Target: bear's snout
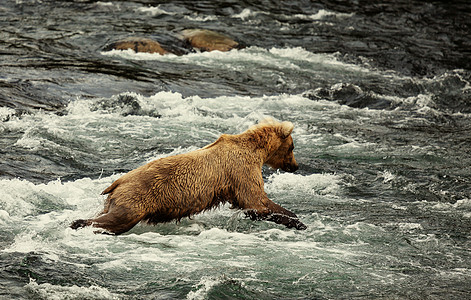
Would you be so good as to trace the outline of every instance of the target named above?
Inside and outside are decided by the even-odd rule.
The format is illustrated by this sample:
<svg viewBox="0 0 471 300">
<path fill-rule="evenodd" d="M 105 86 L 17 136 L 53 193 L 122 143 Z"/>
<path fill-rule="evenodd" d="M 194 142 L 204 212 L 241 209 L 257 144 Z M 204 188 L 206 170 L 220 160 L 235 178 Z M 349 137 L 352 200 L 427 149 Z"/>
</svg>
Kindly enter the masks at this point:
<svg viewBox="0 0 471 300">
<path fill-rule="evenodd" d="M 283 165 L 282 170 L 286 172 L 290 172 L 292 173 L 299 169 L 298 164 L 294 163 L 296 164 L 287 164 Z"/>
</svg>

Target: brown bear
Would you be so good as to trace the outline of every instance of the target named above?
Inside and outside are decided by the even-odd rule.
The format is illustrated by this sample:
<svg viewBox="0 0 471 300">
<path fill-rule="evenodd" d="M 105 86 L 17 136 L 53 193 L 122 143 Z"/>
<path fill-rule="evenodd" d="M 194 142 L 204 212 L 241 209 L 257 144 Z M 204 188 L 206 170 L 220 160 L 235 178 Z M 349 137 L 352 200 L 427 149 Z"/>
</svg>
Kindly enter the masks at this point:
<svg viewBox="0 0 471 300">
<path fill-rule="evenodd" d="M 96 218 L 85 220 L 75 220 L 70 227 L 76 229 L 90 225 L 104 229 L 105 233 L 118 234 L 126 232 L 142 220 L 152 224 L 161 223 L 188 217 L 227 202 L 234 208 L 243 209 L 252 220 L 266 220 L 301 230 L 307 228 L 296 215 L 270 200 L 264 191 L 264 182 L 262 176 L 262 165 L 266 164 L 276 169 L 292 172 L 297 170 L 298 166 L 293 153 L 294 145 L 291 135 L 294 125 L 290 122 L 278 122 L 268 118 L 238 135 L 223 134 L 213 143 L 192 152 L 158 159 L 129 172 L 112 183 L 102 194 L 108 194 L 104 209 Z"/>
</svg>

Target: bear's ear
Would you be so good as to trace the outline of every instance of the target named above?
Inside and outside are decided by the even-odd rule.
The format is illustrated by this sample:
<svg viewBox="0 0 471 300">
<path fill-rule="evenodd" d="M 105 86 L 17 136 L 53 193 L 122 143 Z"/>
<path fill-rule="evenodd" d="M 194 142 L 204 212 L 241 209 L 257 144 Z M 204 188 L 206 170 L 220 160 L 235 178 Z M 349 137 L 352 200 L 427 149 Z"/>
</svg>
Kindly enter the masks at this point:
<svg viewBox="0 0 471 300">
<path fill-rule="evenodd" d="M 258 123 L 260 124 L 274 124 L 278 123 L 276 120 L 271 117 L 267 117 L 265 118 Z"/>
<path fill-rule="evenodd" d="M 293 123 L 287 121 L 283 121 L 285 122 L 282 122 L 280 126 L 281 126 L 281 136 L 283 139 L 288 137 L 292 132 L 294 128 L 294 127 Z"/>
</svg>

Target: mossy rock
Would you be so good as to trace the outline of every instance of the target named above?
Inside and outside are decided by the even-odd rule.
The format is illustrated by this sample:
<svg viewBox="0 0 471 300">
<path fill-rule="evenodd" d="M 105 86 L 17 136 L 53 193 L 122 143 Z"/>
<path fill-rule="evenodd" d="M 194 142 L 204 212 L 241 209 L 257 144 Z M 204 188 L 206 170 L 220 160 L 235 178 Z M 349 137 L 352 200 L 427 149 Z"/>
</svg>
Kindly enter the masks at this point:
<svg viewBox="0 0 471 300">
<path fill-rule="evenodd" d="M 109 45 L 105 48 L 105 51 L 116 49 L 114 50 L 124 50 L 131 49 L 135 51 L 135 52 L 156 53 L 163 55 L 169 52 L 162 48 L 159 42 L 148 38 L 130 37 L 125 39 L 117 41 Z"/>
<path fill-rule="evenodd" d="M 183 39 L 187 42 L 193 47 L 198 49 L 201 51 L 228 51 L 232 49 L 240 49 L 241 45 L 229 37 L 223 34 L 214 31 L 202 29 L 187 29 L 182 31 L 182 35 Z"/>
</svg>

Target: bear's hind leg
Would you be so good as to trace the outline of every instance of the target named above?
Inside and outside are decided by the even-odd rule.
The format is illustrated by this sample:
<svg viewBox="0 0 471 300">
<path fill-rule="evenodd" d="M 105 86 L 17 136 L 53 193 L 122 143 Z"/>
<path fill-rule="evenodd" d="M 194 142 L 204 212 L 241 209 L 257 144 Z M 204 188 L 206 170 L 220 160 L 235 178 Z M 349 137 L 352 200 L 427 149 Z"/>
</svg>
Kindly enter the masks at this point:
<svg viewBox="0 0 471 300">
<path fill-rule="evenodd" d="M 73 222 L 70 226 L 73 229 L 77 229 L 91 225 L 91 226 L 104 229 L 104 232 L 98 231 L 94 233 L 106 233 L 110 234 L 117 235 L 121 234 L 129 230 L 137 224 L 144 217 L 134 213 L 131 209 L 123 207 L 118 206 L 114 206 L 105 213 L 101 213 L 98 217 L 91 219 L 86 220 L 80 219 Z"/>
<path fill-rule="evenodd" d="M 107 233 L 118 235 L 128 231 L 138 223 L 142 220 L 143 216 L 135 213 L 132 209 L 127 208 L 118 206 L 114 206 L 114 207 L 104 214 L 94 219 L 89 220 L 92 226 L 104 229 Z"/>
</svg>

